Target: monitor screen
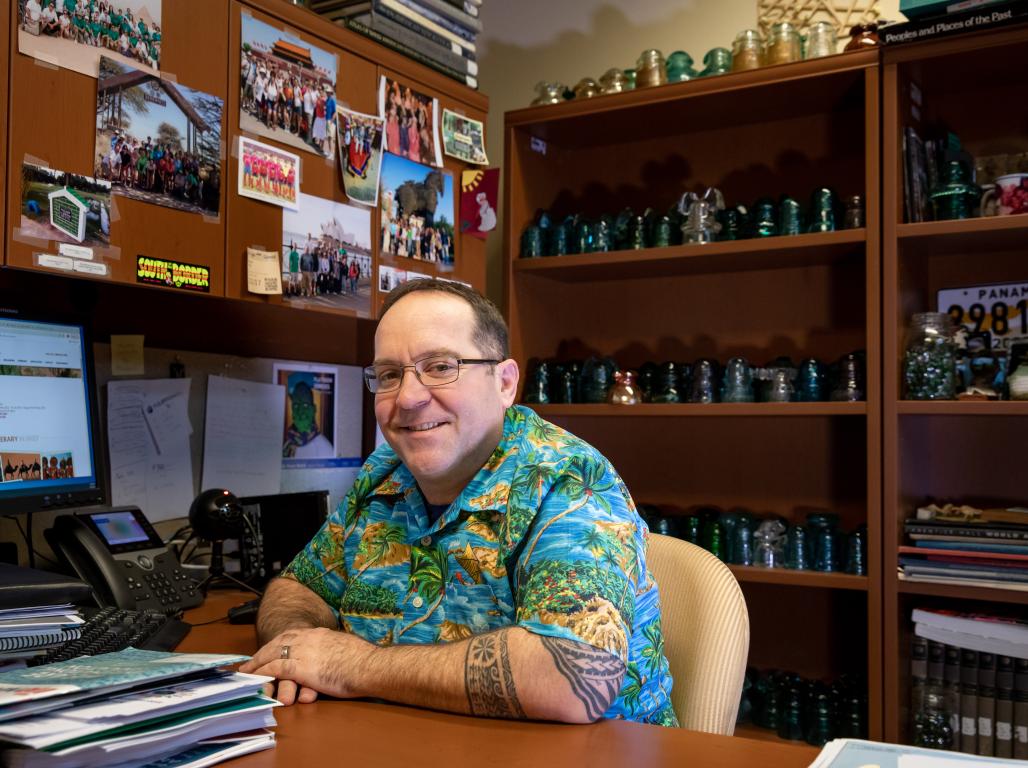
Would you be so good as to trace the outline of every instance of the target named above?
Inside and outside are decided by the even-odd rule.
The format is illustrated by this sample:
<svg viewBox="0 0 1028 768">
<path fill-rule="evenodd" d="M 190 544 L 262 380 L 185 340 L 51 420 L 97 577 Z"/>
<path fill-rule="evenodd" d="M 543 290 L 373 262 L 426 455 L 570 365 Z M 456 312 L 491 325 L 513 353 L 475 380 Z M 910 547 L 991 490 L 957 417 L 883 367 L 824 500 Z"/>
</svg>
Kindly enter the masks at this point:
<svg viewBox="0 0 1028 768">
<path fill-rule="evenodd" d="M 48 507 L 103 502 L 95 436 L 95 401 L 92 395 L 93 379 L 91 368 L 92 358 L 84 326 L 0 314 L 0 510 L 19 512 Z"/>
</svg>

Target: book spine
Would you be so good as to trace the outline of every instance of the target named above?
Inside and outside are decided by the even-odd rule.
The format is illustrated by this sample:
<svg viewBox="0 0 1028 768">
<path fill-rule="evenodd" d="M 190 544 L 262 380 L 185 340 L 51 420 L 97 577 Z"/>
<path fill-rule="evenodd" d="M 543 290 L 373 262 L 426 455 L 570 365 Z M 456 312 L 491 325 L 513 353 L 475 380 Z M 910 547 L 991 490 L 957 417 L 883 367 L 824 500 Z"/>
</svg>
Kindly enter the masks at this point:
<svg viewBox="0 0 1028 768">
<path fill-rule="evenodd" d="M 475 77 L 478 73 L 478 65 L 474 60 L 454 52 L 451 48 L 437 44 L 393 22 L 381 15 L 370 12 L 352 17 L 354 21 L 422 54 L 463 74 Z"/>
<path fill-rule="evenodd" d="M 456 34 L 422 16 L 408 8 L 397 0 L 373 0 L 375 9 L 384 13 L 398 22 L 403 24 L 402 18 L 408 22 L 405 26 L 412 27 L 417 31 L 425 30 L 433 33 L 439 42 L 447 41 L 475 50 L 475 42 Z"/>
<path fill-rule="evenodd" d="M 482 0 L 441 0 L 446 4 L 463 11 L 476 18 L 480 15 L 479 8 Z"/>
<path fill-rule="evenodd" d="M 983 756 L 993 756 L 995 747 L 994 726 L 995 721 L 996 697 L 995 679 L 996 675 L 995 656 L 989 653 L 979 653 L 978 658 L 978 693 L 977 754 Z"/>
<path fill-rule="evenodd" d="M 996 683 L 995 728 L 995 737 L 994 756 L 1001 758 L 1011 758 L 1013 754 L 1013 692 L 1014 684 L 1013 659 L 1008 656 L 997 656 Z"/>
<path fill-rule="evenodd" d="M 960 678 L 960 736 L 959 743 L 961 752 L 975 755 L 977 751 L 978 691 L 977 683 L 978 669 L 978 652 L 966 649 L 961 649 Z"/>
<path fill-rule="evenodd" d="M 951 645 L 946 645 L 944 656 L 944 687 L 946 699 L 946 708 L 950 715 L 950 725 L 953 736 L 953 744 L 955 748 L 959 746 L 960 740 L 960 649 Z"/>
<path fill-rule="evenodd" d="M 473 75 L 477 75 L 477 58 L 475 52 L 454 43 L 445 44 L 437 42 L 402 25 L 380 13 L 371 11 L 354 17 L 358 21 L 387 35 L 392 37 L 396 40 L 420 49 L 422 45 L 433 51 L 439 51 L 475 63 L 474 71 L 468 71 Z M 417 45 L 410 44 L 407 40 L 413 40 Z"/>
<path fill-rule="evenodd" d="M 912 641 L 910 669 L 911 681 L 911 698 L 910 707 L 911 716 L 914 722 L 924 707 L 924 696 L 928 673 L 928 642 L 925 638 L 915 635 Z"/>
<path fill-rule="evenodd" d="M 0 638 L 0 652 L 6 652 L 47 646 L 65 642 L 79 638 L 81 634 L 81 629 L 75 628 L 52 633 L 6 637 Z"/>
<path fill-rule="evenodd" d="M 389 19 L 395 23 L 438 44 L 451 48 L 457 52 L 461 49 L 475 50 L 474 45 L 461 45 L 462 41 L 458 38 L 444 36 L 425 26 L 418 23 L 409 17 L 390 8 L 375 2 L 374 12 Z"/>
<path fill-rule="evenodd" d="M 1011 528 L 989 528 L 953 525 L 934 525 L 907 523 L 905 527 L 905 532 L 910 535 L 919 536 L 941 536 L 958 537 L 969 540 L 996 539 L 1016 541 L 1028 541 L 1028 528 L 1022 530 Z"/>
<path fill-rule="evenodd" d="M 1022 3 L 1010 3 L 994 8 L 976 10 L 944 17 L 934 16 L 915 20 L 908 23 L 886 26 L 879 29 L 879 37 L 882 44 L 893 45 L 935 39 L 973 30 L 979 32 L 989 29 L 1007 26 L 1023 20 L 1028 13 L 1028 8 Z"/>
<path fill-rule="evenodd" d="M 458 35 L 473 41 L 482 30 L 481 21 L 449 5 L 441 0 L 398 0 L 404 5 Z"/>
<path fill-rule="evenodd" d="M 477 88 L 477 78 L 461 73 L 422 54 L 352 19 L 348 19 L 345 24 L 350 29 L 411 59 L 472 88 Z"/>
<path fill-rule="evenodd" d="M 1028 760 L 1028 659 L 1018 658 L 1015 662 L 1015 670 L 1013 747 L 1013 758 L 1020 760 Z"/>
</svg>

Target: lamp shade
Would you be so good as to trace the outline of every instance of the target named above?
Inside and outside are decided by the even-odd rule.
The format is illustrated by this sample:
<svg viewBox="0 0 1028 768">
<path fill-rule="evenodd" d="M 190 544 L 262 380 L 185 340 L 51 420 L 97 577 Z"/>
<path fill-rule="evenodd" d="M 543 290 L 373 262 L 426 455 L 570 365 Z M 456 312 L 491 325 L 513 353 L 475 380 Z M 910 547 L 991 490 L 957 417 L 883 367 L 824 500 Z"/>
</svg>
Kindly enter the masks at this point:
<svg viewBox="0 0 1028 768">
<path fill-rule="evenodd" d="M 236 497 L 229 490 L 212 488 L 202 491 L 192 502 L 189 513 L 189 518 L 194 534 L 205 540 L 218 541 L 228 538 L 237 538 L 243 533 L 244 523 L 243 510 Z"/>
</svg>

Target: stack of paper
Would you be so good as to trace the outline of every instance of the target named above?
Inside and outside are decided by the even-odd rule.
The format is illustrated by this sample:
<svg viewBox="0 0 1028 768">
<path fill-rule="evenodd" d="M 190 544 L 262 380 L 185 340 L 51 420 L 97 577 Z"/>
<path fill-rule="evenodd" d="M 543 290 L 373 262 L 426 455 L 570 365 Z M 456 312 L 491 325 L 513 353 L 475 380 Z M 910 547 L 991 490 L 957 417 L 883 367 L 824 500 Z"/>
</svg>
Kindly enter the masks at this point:
<svg viewBox="0 0 1028 768">
<path fill-rule="evenodd" d="M 274 746 L 272 709 L 279 703 L 261 694 L 262 686 L 272 678 L 223 671 L 223 667 L 246 660 L 246 656 L 152 652 L 131 649 L 0 674 L 0 755 L 4 765 L 19 768 L 82 768 L 130 765 L 190 766 L 195 768 Z"/>
<path fill-rule="evenodd" d="M 986 766 L 1025 766 L 1025 761 L 987 757 L 901 745 L 850 739 L 837 739 L 827 743 L 809 768 L 865 768 L 870 765 L 879 768 L 982 768 Z"/>
<path fill-rule="evenodd" d="M 64 604 L 0 609 L 0 671 L 15 663 L 38 654 L 55 645 L 78 638 L 84 621 L 72 605 Z"/>
</svg>

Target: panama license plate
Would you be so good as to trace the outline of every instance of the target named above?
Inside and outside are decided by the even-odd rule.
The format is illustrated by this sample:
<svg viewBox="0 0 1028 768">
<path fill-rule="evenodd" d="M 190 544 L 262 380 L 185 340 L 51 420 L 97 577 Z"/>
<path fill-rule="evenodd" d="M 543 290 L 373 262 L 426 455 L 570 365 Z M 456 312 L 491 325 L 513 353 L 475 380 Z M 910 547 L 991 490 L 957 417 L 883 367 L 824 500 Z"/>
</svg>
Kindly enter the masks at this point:
<svg viewBox="0 0 1028 768">
<path fill-rule="evenodd" d="M 993 349 L 1009 350 L 1012 344 L 1028 339 L 1028 282 L 1018 282 L 939 290 L 938 295 L 938 311 L 948 313 L 955 323 L 962 325 L 970 332 L 988 331 L 991 335 Z"/>
</svg>

